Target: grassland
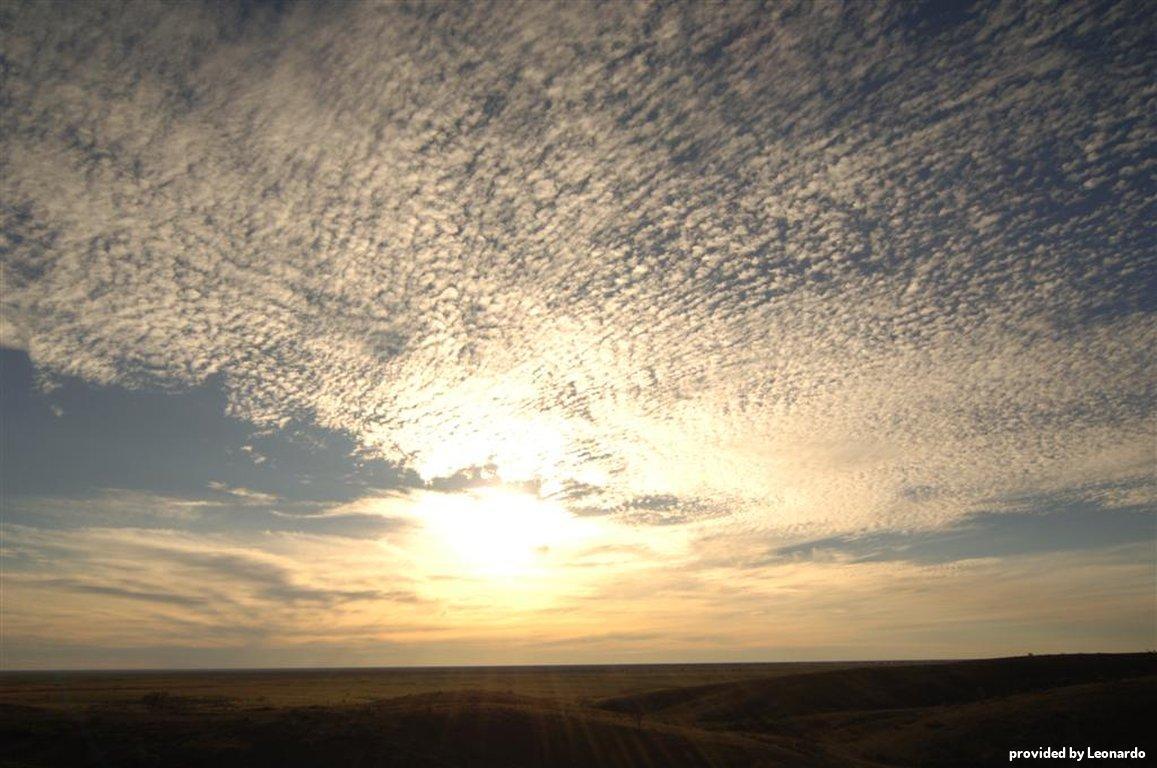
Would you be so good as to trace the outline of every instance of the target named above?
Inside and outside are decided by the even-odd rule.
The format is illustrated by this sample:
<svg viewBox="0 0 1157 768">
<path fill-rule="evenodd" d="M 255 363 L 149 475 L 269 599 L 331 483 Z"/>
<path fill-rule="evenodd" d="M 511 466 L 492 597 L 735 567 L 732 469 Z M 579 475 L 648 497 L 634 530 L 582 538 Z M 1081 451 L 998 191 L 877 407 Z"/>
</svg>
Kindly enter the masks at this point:
<svg viewBox="0 0 1157 768">
<path fill-rule="evenodd" d="M 1028 657 L 968 662 L 692 665 L 98 673 L 7 673 L 0 676 L 0 766 L 467 766 L 883 766 L 1008 764 L 1007 750 L 1045 745 L 1113 748 L 1138 746 L 1157 755 L 1147 722 L 1157 707 L 1157 654 Z"/>
</svg>

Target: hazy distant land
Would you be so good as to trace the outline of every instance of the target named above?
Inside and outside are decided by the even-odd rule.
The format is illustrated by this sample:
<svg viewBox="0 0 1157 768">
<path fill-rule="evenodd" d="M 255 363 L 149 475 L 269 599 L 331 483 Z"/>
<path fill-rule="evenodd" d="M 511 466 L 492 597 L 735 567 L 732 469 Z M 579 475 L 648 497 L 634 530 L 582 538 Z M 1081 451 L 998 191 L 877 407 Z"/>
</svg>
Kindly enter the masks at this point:
<svg viewBox="0 0 1157 768">
<path fill-rule="evenodd" d="M 879 766 L 1008 764 L 1008 750 L 1041 747 L 1143 748 L 1151 755 L 1157 753 L 1148 718 L 1157 708 L 1157 653 L 1031 657 L 955 662 L 831 663 L 141 672 L 25 672 L 0 675 L 0 766 L 314 766 L 592 766 Z"/>
</svg>

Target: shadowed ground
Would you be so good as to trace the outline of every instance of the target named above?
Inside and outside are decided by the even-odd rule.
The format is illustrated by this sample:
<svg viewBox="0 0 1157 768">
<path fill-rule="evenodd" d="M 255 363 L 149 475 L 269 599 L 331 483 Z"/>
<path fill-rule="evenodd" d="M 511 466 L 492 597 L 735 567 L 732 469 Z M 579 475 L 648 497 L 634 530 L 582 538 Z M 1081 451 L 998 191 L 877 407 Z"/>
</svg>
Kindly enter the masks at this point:
<svg viewBox="0 0 1157 768">
<path fill-rule="evenodd" d="M 1045 745 L 1156 750 L 1145 727 L 1157 701 L 1157 654 L 1034 657 L 949 663 L 838 665 L 721 665 L 180 673 L 8 673 L 0 686 L 0 766 L 98 765 L 105 766 L 540 766 L 874 766 L 1007 764 L 1007 751 Z"/>
</svg>

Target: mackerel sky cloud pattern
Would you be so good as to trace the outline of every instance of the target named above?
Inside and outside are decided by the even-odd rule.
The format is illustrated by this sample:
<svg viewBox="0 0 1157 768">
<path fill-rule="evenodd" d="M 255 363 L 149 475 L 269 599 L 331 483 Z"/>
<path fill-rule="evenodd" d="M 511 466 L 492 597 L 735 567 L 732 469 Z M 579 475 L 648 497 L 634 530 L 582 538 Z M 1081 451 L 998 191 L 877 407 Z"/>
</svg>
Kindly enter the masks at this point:
<svg viewBox="0 0 1157 768">
<path fill-rule="evenodd" d="M 1154 132 L 1157 17 L 1145 3 L 985 3 L 940 11 L 905 3 L 654 3 L 248 4 L 8 3 L 0 13 L 4 55 L 2 138 L 2 343 L 27 352 L 45 383 L 62 376 L 133 389 L 184 391 L 215 381 L 225 390 L 228 413 L 264 431 L 302 423 L 348 435 L 363 453 L 411 469 L 422 482 L 494 471 L 506 482 L 531 484 L 576 515 L 643 527 L 701 522 L 728 534 L 841 536 L 859 531 L 941 530 L 979 513 L 1024 512 L 1020 499 L 1062 496 L 1107 508 L 1154 505 Z"/>
</svg>

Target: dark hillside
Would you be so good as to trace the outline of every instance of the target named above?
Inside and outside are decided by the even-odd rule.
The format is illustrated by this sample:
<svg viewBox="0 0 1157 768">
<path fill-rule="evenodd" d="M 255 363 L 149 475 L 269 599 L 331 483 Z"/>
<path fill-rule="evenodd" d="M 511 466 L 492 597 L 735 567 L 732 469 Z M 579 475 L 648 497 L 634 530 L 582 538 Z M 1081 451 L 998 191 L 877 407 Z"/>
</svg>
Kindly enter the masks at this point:
<svg viewBox="0 0 1157 768">
<path fill-rule="evenodd" d="M 597 706 L 619 712 L 641 712 L 666 719 L 719 727 L 727 726 L 747 730 L 762 730 L 784 719 L 825 712 L 899 709 L 963 703 L 1084 683 L 1157 675 L 1157 654 L 1092 655 L 1036 656 L 960 662 L 866 667 L 651 692 L 646 694 L 605 699 Z"/>
<path fill-rule="evenodd" d="M 741 679 L 696 686 L 720 672 L 686 667 L 687 687 L 670 687 L 675 671 L 626 667 L 548 668 L 535 669 L 334 671 L 223 673 L 71 675 L 5 675 L 0 690 L 0 768 L 46 768 L 53 766 L 239 768 L 336 766 L 442 768 L 459 767 L 606 766 L 864 768 L 1008 764 L 1008 750 L 1067 745 L 1101 748 L 1140 748 L 1157 755 L 1150 720 L 1157 707 L 1157 654 L 1027 657 L 979 661 L 826 667 L 800 664 L 801 673 L 768 676 L 766 667 L 725 672 Z M 665 688 L 588 703 L 610 688 L 637 689 L 644 679 Z M 500 690 L 504 686 L 566 695 L 536 695 Z M 415 692 L 361 699 L 370 690 Z"/>
<path fill-rule="evenodd" d="M 470 691 L 415 695 L 352 707 L 314 707 L 248 711 L 205 707 L 197 703 L 167 702 L 165 706 L 70 713 L 0 705 L 0 766 L 94 766 L 117 768 L 175 765 L 210 768 L 304 768 L 308 766 L 342 766 L 434 768 L 464 766 L 516 768 L 542 766 L 651 766 L 673 768 L 688 766 L 814 766 L 861 765 L 856 760 L 810 744 L 796 749 L 740 735 L 638 721 L 622 715 L 511 695 Z"/>
</svg>

